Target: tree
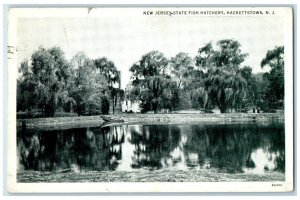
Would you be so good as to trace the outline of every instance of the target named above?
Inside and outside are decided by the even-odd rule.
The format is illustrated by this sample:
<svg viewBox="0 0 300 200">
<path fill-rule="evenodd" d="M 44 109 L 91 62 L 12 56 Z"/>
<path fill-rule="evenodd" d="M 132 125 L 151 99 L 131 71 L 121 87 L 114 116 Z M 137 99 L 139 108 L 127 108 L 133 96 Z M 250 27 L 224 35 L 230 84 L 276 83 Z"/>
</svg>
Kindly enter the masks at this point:
<svg viewBox="0 0 300 200">
<path fill-rule="evenodd" d="M 259 107 L 262 111 L 266 112 L 270 112 L 270 104 L 272 104 L 271 102 L 270 95 L 268 94 L 269 88 L 269 82 L 264 76 L 265 73 L 261 72 L 261 73 L 254 74 L 256 89 L 256 96 L 255 105 Z M 273 102 L 275 101 L 273 100 L 271 101 Z"/>
<path fill-rule="evenodd" d="M 115 108 L 117 101 L 118 94 L 120 97 L 122 92 L 122 91 L 120 88 L 120 71 L 118 71 L 113 62 L 105 57 L 101 58 L 99 58 L 95 60 L 94 61 L 96 67 L 100 70 L 100 74 L 102 74 L 107 79 L 108 85 L 110 92 L 110 94 L 112 101 L 113 115 L 115 112 Z"/>
<path fill-rule="evenodd" d="M 107 97 L 107 96 L 103 96 L 101 100 L 101 113 L 104 114 L 109 114 L 109 104 L 110 106 L 109 101 Z"/>
<path fill-rule="evenodd" d="M 238 73 L 239 73 L 244 80 L 245 80 L 247 85 L 245 89 L 246 89 L 246 101 L 245 103 L 250 106 L 253 106 L 257 104 L 259 98 L 258 95 L 258 88 L 257 81 L 255 77 L 252 72 L 252 68 L 248 66 L 244 66 L 246 67 L 241 68 Z"/>
<path fill-rule="evenodd" d="M 264 80 L 268 80 L 269 84 L 266 94 L 269 100 L 269 106 L 272 108 L 278 108 L 281 100 L 282 102 L 284 98 L 284 48 L 285 47 L 281 46 L 279 47 L 275 47 L 275 49 L 271 50 L 268 51 L 265 57 L 261 62 L 261 67 L 269 66 L 271 68 L 270 72 L 265 73 L 264 76 Z"/>
<path fill-rule="evenodd" d="M 156 113 L 159 108 L 163 106 L 164 94 L 166 89 L 170 84 L 170 76 L 166 72 L 168 61 L 161 52 L 157 51 L 152 51 L 142 56 L 141 60 L 131 66 L 130 71 L 132 72 L 133 86 L 138 94 L 139 98 L 142 102 L 142 107 L 145 111 L 152 110 Z"/>
<path fill-rule="evenodd" d="M 174 84 L 172 83 L 169 88 L 171 92 L 171 98 L 170 109 L 172 110 L 183 109 L 187 109 L 191 108 L 190 89 L 191 89 L 190 85 L 193 85 L 193 78 L 196 74 L 194 68 L 194 61 L 187 53 L 181 52 L 176 55 L 176 56 L 171 58 L 170 63 L 172 77 L 172 82 L 176 83 Z"/>
<path fill-rule="evenodd" d="M 97 69 L 93 61 L 85 56 L 83 52 L 78 52 L 72 59 L 72 65 L 75 73 L 74 82 L 74 86 L 72 92 L 72 96 L 75 100 L 76 104 L 75 109 L 78 115 L 89 114 L 98 114 L 103 106 L 101 105 L 102 103 L 106 104 L 107 88 L 107 82 L 105 78 Z"/>
<path fill-rule="evenodd" d="M 178 88 L 181 88 L 182 85 L 186 85 L 190 80 L 189 78 L 194 68 L 194 64 L 192 58 L 187 55 L 189 54 L 181 52 L 174 57 L 172 57 L 170 62 L 171 68 L 171 73 L 175 76 Z"/>
<path fill-rule="evenodd" d="M 212 101 L 212 103 L 217 105 L 222 113 L 225 113 L 227 109 L 233 106 L 238 106 L 238 105 L 245 94 L 245 87 L 247 86 L 246 82 L 242 76 L 238 73 L 240 64 L 243 62 L 247 54 L 241 53 L 240 46 L 241 46 L 239 42 L 231 39 L 227 39 L 218 41 L 216 51 L 213 47 L 211 43 L 209 43 L 203 47 L 199 49 L 198 54 L 196 57 L 196 64 L 199 68 L 205 74 L 203 78 L 203 89 L 199 90 L 208 95 L 208 100 Z M 207 104 L 206 101 L 204 108 Z"/>
<path fill-rule="evenodd" d="M 241 107 L 242 107 L 247 94 L 247 81 L 240 75 L 242 74 L 237 73 L 237 74 L 230 78 L 229 79 L 228 87 L 225 90 L 226 99 L 225 101 L 227 105 L 229 105 L 230 108 L 235 108 L 236 112 L 237 112 L 241 111 Z"/>
<path fill-rule="evenodd" d="M 26 60 L 20 64 L 19 73 L 21 73 L 21 75 L 19 79 L 18 77 L 17 84 L 17 111 L 24 110 L 29 110 L 34 109 L 36 105 L 35 105 L 34 101 L 35 97 L 34 89 L 36 84 L 34 78 L 27 60 Z"/>
<path fill-rule="evenodd" d="M 57 47 L 46 49 L 41 47 L 31 55 L 31 65 L 26 61 L 21 64 L 20 70 L 21 76 L 19 80 L 18 87 L 19 90 L 18 95 L 21 99 L 20 92 L 25 94 L 21 97 L 24 99 L 24 103 L 23 108 L 34 109 L 40 109 L 44 117 L 50 117 L 54 116 L 55 110 L 68 100 L 68 92 L 66 87 L 66 83 L 68 83 L 70 75 L 70 64 L 67 62 L 61 49 Z"/>
</svg>

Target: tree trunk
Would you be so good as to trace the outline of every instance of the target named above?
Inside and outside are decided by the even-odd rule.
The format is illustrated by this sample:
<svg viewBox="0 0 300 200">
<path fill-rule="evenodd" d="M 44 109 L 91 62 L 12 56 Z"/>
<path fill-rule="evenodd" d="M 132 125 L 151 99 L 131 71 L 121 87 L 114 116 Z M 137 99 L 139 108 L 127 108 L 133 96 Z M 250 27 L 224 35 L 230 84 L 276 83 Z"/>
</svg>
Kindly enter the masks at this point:
<svg viewBox="0 0 300 200">
<path fill-rule="evenodd" d="M 54 106 L 47 104 L 43 107 L 45 107 L 44 112 L 44 117 L 54 117 L 55 110 Z"/>
<path fill-rule="evenodd" d="M 112 101 L 113 114 L 115 113 L 115 97 L 113 95 L 112 99 L 113 103 Z"/>
<path fill-rule="evenodd" d="M 157 103 L 153 103 L 152 107 L 155 114 L 156 112 L 157 114 Z"/>
<path fill-rule="evenodd" d="M 223 90 L 220 97 L 217 101 L 217 103 L 221 113 L 226 113 L 226 109 L 225 98 L 225 94 Z"/>
<path fill-rule="evenodd" d="M 217 104 L 219 108 L 221 113 L 226 113 L 226 105 L 225 107 L 224 103 L 218 102 Z"/>
<path fill-rule="evenodd" d="M 223 106 L 220 107 L 220 112 L 222 113 L 226 113 L 226 108 Z"/>
</svg>

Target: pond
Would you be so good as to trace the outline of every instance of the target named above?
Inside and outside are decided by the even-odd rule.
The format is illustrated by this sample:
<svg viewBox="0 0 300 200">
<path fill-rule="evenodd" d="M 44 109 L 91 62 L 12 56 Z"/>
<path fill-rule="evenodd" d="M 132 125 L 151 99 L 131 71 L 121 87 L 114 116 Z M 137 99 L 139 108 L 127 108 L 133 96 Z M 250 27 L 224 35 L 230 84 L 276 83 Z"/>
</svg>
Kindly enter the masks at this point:
<svg viewBox="0 0 300 200">
<path fill-rule="evenodd" d="M 60 171 L 69 170 L 75 172 L 100 171 L 124 171 L 165 169 L 170 170 L 216 170 L 223 173 L 246 173 L 263 174 L 270 171 L 285 172 L 285 140 L 284 123 L 259 124 L 255 123 L 244 123 L 242 124 L 194 124 L 178 125 L 170 124 L 148 125 L 138 124 L 132 125 L 128 124 L 105 127 L 91 127 L 62 130 L 19 130 L 17 139 L 18 161 L 18 171 L 30 170 L 39 171 Z"/>
</svg>

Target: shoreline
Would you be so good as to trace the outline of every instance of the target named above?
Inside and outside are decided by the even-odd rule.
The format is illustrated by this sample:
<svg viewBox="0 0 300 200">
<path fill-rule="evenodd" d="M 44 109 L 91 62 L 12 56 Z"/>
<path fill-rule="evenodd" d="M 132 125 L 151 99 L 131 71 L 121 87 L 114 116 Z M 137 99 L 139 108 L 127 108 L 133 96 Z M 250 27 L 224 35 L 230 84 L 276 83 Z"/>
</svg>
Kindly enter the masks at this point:
<svg viewBox="0 0 300 200">
<path fill-rule="evenodd" d="M 130 114 L 126 113 L 119 113 L 121 114 L 107 115 L 105 116 L 124 119 L 125 123 L 149 123 L 153 124 L 172 123 L 182 124 L 203 122 L 204 123 L 212 123 L 216 122 L 221 123 L 248 122 L 257 122 L 261 123 L 266 122 L 284 122 L 284 113 L 236 113 L 214 114 L 207 114 L 187 113 L 189 114 L 179 113 L 181 114 L 176 113 L 168 114 L 170 113 L 160 114 L 140 114 L 134 113 Z M 21 128 L 23 123 L 25 122 L 27 128 L 77 128 L 91 126 L 101 126 L 104 122 L 100 115 L 95 116 L 66 117 L 41 118 L 25 119 L 17 119 L 17 128 Z"/>
<path fill-rule="evenodd" d="M 270 181 L 274 182 L 281 181 L 285 181 L 285 173 L 275 172 L 268 172 L 263 174 L 241 173 L 231 174 L 233 173 L 220 173 L 213 170 L 174 170 L 176 171 L 166 169 L 162 170 L 153 170 L 155 171 L 141 169 L 143 170 L 129 171 L 104 171 L 78 172 L 80 173 L 70 172 L 63 173 L 55 172 L 24 171 L 17 172 L 17 181 L 23 183 L 52 182 L 122 182 L 254 182 L 263 181 L 265 182 Z"/>
<path fill-rule="evenodd" d="M 270 171 L 259 174 L 245 172 L 229 173 L 212 168 L 210 169 L 190 169 L 186 170 L 176 169 L 164 169 L 152 170 L 141 168 L 141 169 L 129 171 L 83 171 L 71 169 L 62 171 L 45 171 L 21 170 L 17 172 L 17 181 L 21 183 L 27 183 L 50 182 L 54 183 L 77 182 L 259 182 L 277 182 L 285 180 L 285 173 L 274 171 Z M 246 113 L 229 113 L 227 114 L 122 114 L 108 115 L 111 117 L 124 118 L 127 122 L 123 124 L 184 124 L 202 123 L 205 124 L 216 123 L 220 124 L 247 123 L 256 123 L 260 124 L 276 122 L 284 123 L 284 114 L 276 113 L 244 114 Z M 54 129 L 65 129 L 83 127 L 93 127 L 100 126 L 104 122 L 101 116 L 85 116 L 83 117 L 71 117 L 28 119 L 26 122 L 29 128 L 45 130 Z M 23 120 L 17 120 L 22 125 Z"/>
</svg>

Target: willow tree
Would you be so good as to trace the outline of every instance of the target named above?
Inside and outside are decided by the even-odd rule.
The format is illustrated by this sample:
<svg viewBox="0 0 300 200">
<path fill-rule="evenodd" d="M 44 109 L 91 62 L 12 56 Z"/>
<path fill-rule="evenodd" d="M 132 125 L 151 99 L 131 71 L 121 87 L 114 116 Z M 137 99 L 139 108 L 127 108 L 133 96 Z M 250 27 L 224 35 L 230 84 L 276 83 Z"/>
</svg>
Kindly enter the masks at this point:
<svg viewBox="0 0 300 200">
<path fill-rule="evenodd" d="M 44 117 L 53 117 L 56 110 L 57 109 L 62 107 L 62 104 L 69 100 L 69 95 L 67 89 L 67 84 L 70 78 L 71 73 L 70 70 L 70 65 L 65 58 L 63 51 L 59 48 L 55 47 L 47 49 L 41 47 L 31 55 L 31 64 L 27 60 L 21 64 L 20 71 L 21 75 L 18 82 L 18 89 L 21 91 L 18 91 L 19 97 L 23 99 L 26 105 L 23 105 L 23 108 L 35 109 L 39 109 Z"/>
<path fill-rule="evenodd" d="M 251 106 L 255 106 L 258 102 L 259 97 L 258 92 L 259 89 L 258 88 L 257 81 L 253 73 L 252 72 L 252 68 L 248 66 L 244 66 L 246 67 L 241 68 L 238 73 L 246 82 L 247 86 L 246 87 L 246 103 Z"/>
<path fill-rule="evenodd" d="M 242 53 L 240 48 L 241 46 L 239 42 L 231 39 L 227 39 L 218 41 L 214 50 L 212 43 L 209 43 L 203 47 L 199 49 L 198 54 L 196 57 L 196 65 L 204 72 L 203 83 L 201 91 L 208 96 L 208 100 L 217 105 L 221 113 L 225 113 L 228 108 L 237 107 L 245 94 L 245 89 L 247 86 L 246 82 L 242 76 L 238 73 L 240 65 L 244 60 L 247 55 Z M 207 103 L 206 101 L 204 107 L 206 107 Z"/>
<path fill-rule="evenodd" d="M 19 70 L 20 75 L 21 74 L 17 81 L 17 111 L 26 111 L 24 110 L 30 111 L 36 107 L 35 101 L 36 98 L 35 93 L 36 81 L 35 81 L 33 76 L 34 76 L 29 65 L 29 64 L 28 60 L 26 60 L 21 63 Z"/>
<path fill-rule="evenodd" d="M 115 108 L 117 101 L 118 95 L 121 96 L 122 92 L 122 91 L 120 88 L 120 71 L 118 71 L 115 65 L 112 61 L 105 57 L 103 57 L 94 60 L 95 66 L 100 70 L 100 74 L 101 74 L 105 77 L 106 77 L 108 83 L 108 87 L 110 92 L 110 94 L 112 101 L 113 115 L 115 112 Z"/>
<path fill-rule="evenodd" d="M 269 66 L 271 68 L 270 72 L 264 73 L 264 77 L 269 83 L 266 90 L 266 97 L 269 98 L 269 106 L 272 108 L 277 108 L 280 103 L 280 101 L 283 101 L 284 97 L 284 48 L 285 47 L 281 46 L 280 47 L 276 47 L 272 50 L 269 50 L 266 55 L 265 58 L 262 59 L 261 63 L 261 67 Z"/>
<path fill-rule="evenodd" d="M 170 81 L 170 76 L 166 72 L 168 61 L 162 53 L 158 51 L 152 51 L 142 56 L 141 60 L 131 66 L 130 70 L 132 74 L 133 83 L 132 84 L 135 89 L 133 90 L 137 91 L 139 98 L 142 102 L 142 106 L 144 110 L 148 111 L 149 110 L 153 110 L 155 114 L 159 108 L 163 106 L 164 100 L 164 95 L 169 85 Z"/>
</svg>

